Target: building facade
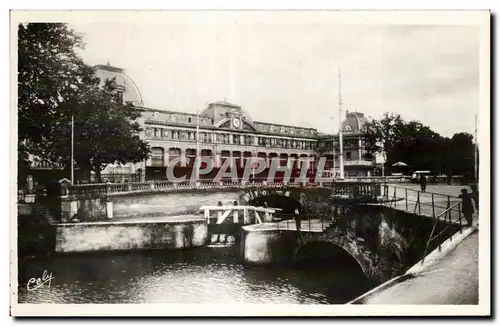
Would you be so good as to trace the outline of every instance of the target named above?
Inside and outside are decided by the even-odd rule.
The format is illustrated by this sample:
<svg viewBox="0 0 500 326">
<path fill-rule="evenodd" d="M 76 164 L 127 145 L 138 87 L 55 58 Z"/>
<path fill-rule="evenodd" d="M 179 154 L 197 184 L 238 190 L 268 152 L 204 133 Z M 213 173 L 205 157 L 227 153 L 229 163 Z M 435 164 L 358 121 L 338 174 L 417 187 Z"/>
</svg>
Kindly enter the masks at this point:
<svg viewBox="0 0 500 326">
<path fill-rule="evenodd" d="M 254 121 L 250 115 L 240 106 L 224 101 L 210 103 L 200 114 L 159 110 L 145 106 L 139 89 L 131 78 L 122 69 L 106 65 L 97 66 L 97 74 L 102 80 L 115 77 L 122 93 L 123 100 L 132 102 L 142 113 L 140 123 L 144 130 L 141 136 L 150 144 L 151 156 L 145 162 L 123 166 L 110 165 L 103 171 L 103 175 L 122 174 L 137 174 L 140 180 L 159 180 L 166 179 L 166 171 L 168 166 L 175 166 L 176 174 L 190 174 L 194 165 L 198 149 L 201 156 L 205 158 L 211 158 L 215 173 L 226 160 L 230 159 L 231 165 L 239 171 L 245 167 L 246 162 L 254 157 L 265 159 L 268 169 L 273 159 L 279 159 L 279 165 L 291 168 L 297 176 L 302 166 L 306 163 L 309 176 L 314 175 L 320 157 L 326 157 L 325 169 L 340 175 L 339 144 L 338 135 L 328 135 L 319 133 L 316 129 Z M 346 117 L 342 124 L 344 156 L 344 177 L 363 176 L 370 175 L 374 167 L 374 161 L 364 159 L 364 151 L 361 136 L 361 132 L 367 120 L 361 112 L 346 112 Z M 267 177 L 266 170 L 257 177 Z M 199 135 L 198 146 L 196 138 L 198 129 Z M 213 173 L 207 177 L 214 177 Z"/>
</svg>

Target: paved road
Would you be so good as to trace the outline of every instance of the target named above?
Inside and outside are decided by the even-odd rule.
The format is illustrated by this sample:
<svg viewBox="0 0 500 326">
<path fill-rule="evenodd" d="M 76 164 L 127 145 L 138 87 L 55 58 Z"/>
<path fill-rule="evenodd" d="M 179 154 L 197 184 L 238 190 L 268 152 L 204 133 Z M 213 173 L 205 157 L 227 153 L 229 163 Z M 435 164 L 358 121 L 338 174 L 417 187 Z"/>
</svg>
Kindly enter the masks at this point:
<svg viewBox="0 0 500 326">
<path fill-rule="evenodd" d="M 461 242 L 447 255 L 420 273 L 414 278 L 399 283 L 364 300 L 364 304 L 478 304 L 478 282 L 479 278 L 478 271 L 478 231 L 467 237 Z"/>
</svg>

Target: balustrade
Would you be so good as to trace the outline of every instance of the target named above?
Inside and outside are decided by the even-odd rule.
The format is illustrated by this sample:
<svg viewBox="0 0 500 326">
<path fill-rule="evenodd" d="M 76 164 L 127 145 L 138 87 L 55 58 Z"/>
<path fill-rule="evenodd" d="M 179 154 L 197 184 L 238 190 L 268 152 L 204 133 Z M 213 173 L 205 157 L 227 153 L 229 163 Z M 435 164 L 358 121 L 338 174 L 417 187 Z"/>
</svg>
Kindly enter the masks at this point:
<svg viewBox="0 0 500 326">
<path fill-rule="evenodd" d="M 177 189 L 196 189 L 201 188 L 205 189 L 212 188 L 252 188 L 256 187 L 279 188 L 284 186 L 294 188 L 298 188 L 302 187 L 309 188 L 332 188 L 332 194 L 335 196 L 345 196 L 351 198 L 374 198 L 380 196 L 382 192 L 380 183 L 366 182 L 338 182 L 328 183 L 306 182 L 308 183 L 296 182 L 283 183 L 281 182 L 268 182 L 264 180 L 249 182 L 242 182 L 203 180 L 196 183 L 187 180 L 183 182 L 175 183 L 168 181 L 135 182 L 129 183 L 115 183 L 97 184 L 75 185 L 69 186 L 61 195 L 65 196 L 88 197 L 112 195 L 123 193 L 136 193 L 158 191 L 171 191 Z"/>
<path fill-rule="evenodd" d="M 352 198 L 375 198 L 381 195 L 380 184 L 378 183 L 348 182 L 342 182 L 340 183 L 333 183 L 332 187 L 333 189 L 333 195 L 338 196 L 346 196 Z"/>
</svg>

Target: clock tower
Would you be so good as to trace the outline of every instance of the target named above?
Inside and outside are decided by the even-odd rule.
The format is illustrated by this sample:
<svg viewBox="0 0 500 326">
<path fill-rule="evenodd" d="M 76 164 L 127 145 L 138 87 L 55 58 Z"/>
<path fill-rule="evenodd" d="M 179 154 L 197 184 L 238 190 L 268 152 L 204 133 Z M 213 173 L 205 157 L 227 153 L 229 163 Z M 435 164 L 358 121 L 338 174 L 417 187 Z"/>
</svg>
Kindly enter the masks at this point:
<svg viewBox="0 0 500 326">
<path fill-rule="evenodd" d="M 237 129 L 241 129 L 242 122 L 241 121 L 240 117 L 232 117 L 232 121 L 231 122 L 232 128 Z"/>
</svg>

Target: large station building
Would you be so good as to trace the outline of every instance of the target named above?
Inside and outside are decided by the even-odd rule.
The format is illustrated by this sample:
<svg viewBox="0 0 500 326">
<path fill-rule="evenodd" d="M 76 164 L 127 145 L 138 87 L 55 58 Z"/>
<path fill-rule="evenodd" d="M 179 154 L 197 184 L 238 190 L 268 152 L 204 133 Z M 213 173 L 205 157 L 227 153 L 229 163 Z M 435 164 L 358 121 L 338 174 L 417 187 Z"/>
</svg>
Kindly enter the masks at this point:
<svg viewBox="0 0 500 326">
<path fill-rule="evenodd" d="M 243 107 L 224 101 L 216 101 L 209 104 L 200 112 L 199 116 L 195 113 L 167 111 L 145 106 L 139 89 L 132 79 L 122 69 L 106 65 L 97 66 L 97 74 L 102 80 L 114 77 L 122 92 L 123 100 L 132 102 L 142 113 L 140 120 L 144 130 L 142 137 L 150 144 L 151 156 L 145 162 L 123 166 L 108 166 L 102 175 L 137 175 L 136 180 L 160 180 L 166 178 L 166 168 L 176 163 L 176 168 L 190 169 L 194 164 L 197 151 L 196 140 L 197 122 L 199 118 L 199 152 L 201 156 L 212 158 L 215 168 L 219 168 L 226 160 L 232 158 L 231 162 L 239 169 L 244 167 L 247 160 L 257 157 L 265 159 L 269 168 L 271 159 L 278 158 L 281 166 L 288 164 L 289 168 L 299 169 L 306 163 L 309 170 L 314 171 L 320 156 L 328 158 L 324 169 L 333 172 L 333 166 L 338 176 L 340 171 L 338 135 L 330 135 L 319 133 L 316 129 L 257 121 L 253 120 L 250 114 Z M 375 167 L 374 161 L 365 159 L 361 133 L 367 120 L 361 112 L 346 112 L 345 119 L 342 123 L 344 156 L 344 177 L 369 176 Z"/>
</svg>

